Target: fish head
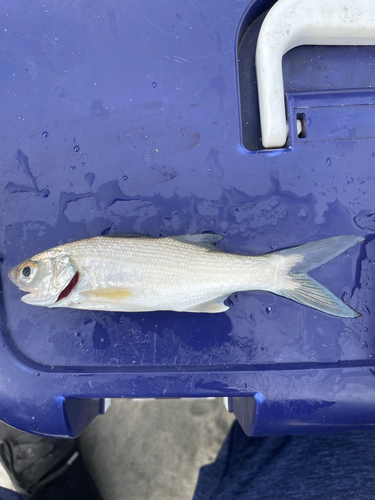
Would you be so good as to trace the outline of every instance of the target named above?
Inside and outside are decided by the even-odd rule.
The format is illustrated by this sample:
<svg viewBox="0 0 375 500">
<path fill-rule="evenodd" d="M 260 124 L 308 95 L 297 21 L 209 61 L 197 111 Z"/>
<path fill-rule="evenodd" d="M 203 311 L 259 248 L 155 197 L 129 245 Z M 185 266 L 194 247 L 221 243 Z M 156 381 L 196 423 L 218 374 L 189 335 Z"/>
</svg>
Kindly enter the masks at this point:
<svg viewBox="0 0 375 500">
<path fill-rule="evenodd" d="M 20 264 L 15 266 L 9 271 L 8 275 L 10 279 L 19 289 L 29 293 L 21 298 L 22 301 L 28 304 L 51 307 L 63 298 L 67 297 L 72 289 L 77 283 L 79 276 L 75 265 L 68 254 L 45 252 L 25 261 Z"/>
</svg>

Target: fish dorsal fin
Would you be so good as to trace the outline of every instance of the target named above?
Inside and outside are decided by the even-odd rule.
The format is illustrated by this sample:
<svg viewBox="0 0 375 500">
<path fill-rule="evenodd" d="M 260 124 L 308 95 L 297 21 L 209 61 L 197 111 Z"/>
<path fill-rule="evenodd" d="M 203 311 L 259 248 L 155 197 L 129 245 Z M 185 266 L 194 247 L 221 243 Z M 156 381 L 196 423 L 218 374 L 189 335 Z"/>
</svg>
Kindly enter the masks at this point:
<svg viewBox="0 0 375 500">
<path fill-rule="evenodd" d="M 222 240 L 224 236 L 208 233 L 203 234 L 191 234 L 176 236 L 170 238 L 181 242 L 206 248 L 212 250 L 220 251 L 215 245 L 217 242 Z"/>
<path fill-rule="evenodd" d="M 101 237 L 116 238 L 137 238 L 154 239 L 154 238 L 148 235 L 131 233 L 118 233 L 114 234 L 109 234 L 101 235 Z"/>
<path fill-rule="evenodd" d="M 207 233 L 202 234 L 190 234 L 168 237 L 181 242 L 198 246 L 206 248 L 212 250 L 218 251 L 219 249 L 215 247 L 215 244 L 223 239 L 223 236 L 215 234 Z M 115 234 L 108 234 L 102 235 L 102 237 L 111 238 L 122 238 L 145 239 L 159 239 L 150 236 L 142 234 L 126 233 L 117 233 Z"/>
<path fill-rule="evenodd" d="M 230 308 L 223 303 L 229 297 L 226 295 L 214 299 L 210 301 L 204 302 L 186 310 L 186 312 L 203 313 L 219 313 L 227 311 Z"/>
</svg>

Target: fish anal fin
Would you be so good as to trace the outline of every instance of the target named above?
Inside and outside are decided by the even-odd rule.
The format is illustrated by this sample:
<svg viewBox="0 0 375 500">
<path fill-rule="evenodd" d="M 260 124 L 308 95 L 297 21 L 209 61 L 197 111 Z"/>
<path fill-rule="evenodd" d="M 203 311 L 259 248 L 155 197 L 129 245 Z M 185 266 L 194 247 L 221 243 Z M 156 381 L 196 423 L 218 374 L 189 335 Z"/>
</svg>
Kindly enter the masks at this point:
<svg viewBox="0 0 375 500">
<path fill-rule="evenodd" d="M 202 303 L 185 310 L 186 312 L 203 313 L 219 313 L 227 311 L 230 308 L 224 304 L 224 300 L 226 300 L 227 296 L 223 297 L 220 297 L 216 299 Z"/>
</svg>

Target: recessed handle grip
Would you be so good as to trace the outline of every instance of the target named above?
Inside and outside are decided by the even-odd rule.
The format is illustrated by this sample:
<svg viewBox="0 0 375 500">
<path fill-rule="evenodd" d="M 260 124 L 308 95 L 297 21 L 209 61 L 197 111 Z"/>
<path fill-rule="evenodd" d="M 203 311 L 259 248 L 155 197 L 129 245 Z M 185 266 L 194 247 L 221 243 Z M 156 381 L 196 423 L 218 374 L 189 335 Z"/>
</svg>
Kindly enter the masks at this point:
<svg viewBox="0 0 375 500">
<path fill-rule="evenodd" d="M 284 146 L 287 140 L 288 128 L 286 117 L 282 69 L 282 57 L 289 50 L 300 45 L 375 45 L 375 0 L 279 0 L 270 10 L 263 22 L 258 39 L 256 51 L 256 69 L 261 123 L 262 143 L 265 148 L 279 148 Z"/>
</svg>

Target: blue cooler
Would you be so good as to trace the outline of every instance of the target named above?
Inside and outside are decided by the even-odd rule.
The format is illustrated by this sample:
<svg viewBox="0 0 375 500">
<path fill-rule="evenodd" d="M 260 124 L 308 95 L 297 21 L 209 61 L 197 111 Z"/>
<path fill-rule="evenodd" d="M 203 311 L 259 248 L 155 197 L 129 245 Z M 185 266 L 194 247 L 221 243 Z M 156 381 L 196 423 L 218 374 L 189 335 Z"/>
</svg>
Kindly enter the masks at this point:
<svg viewBox="0 0 375 500">
<path fill-rule="evenodd" d="M 231 2 L 126 0 L 109 2 L 4 0 L 0 6 L 2 24 L 1 35 L 0 242 L 1 261 L 0 316 L 0 419 L 21 430 L 44 435 L 77 437 L 104 407 L 106 398 L 226 397 L 246 433 L 253 436 L 305 433 L 373 427 L 375 423 L 375 331 L 371 317 L 375 312 L 374 172 L 375 162 L 375 49 L 370 46 L 328 45 L 312 39 L 286 53 L 282 60 L 283 85 L 279 91 L 277 112 L 273 109 L 274 100 L 258 92 L 255 61 L 260 30 L 274 2 L 265 0 Z M 137 233 L 160 237 L 208 231 L 226 237 L 219 245 L 224 251 L 256 255 L 339 234 L 366 235 L 366 241 L 310 273 L 363 316 L 352 320 L 333 317 L 272 294 L 256 291 L 231 295 L 227 313 L 201 314 L 167 312 L 117 313 L 34 307 L 21 302 L 22 293 L 6 277 L 10 267 L 48 248 L 82 238 L 115 233 Z M 269 120 L 280 123 L 285 137 L 268 143 Z M 260 94 L 267 109 L 259 110 Z"/>
</svg>

